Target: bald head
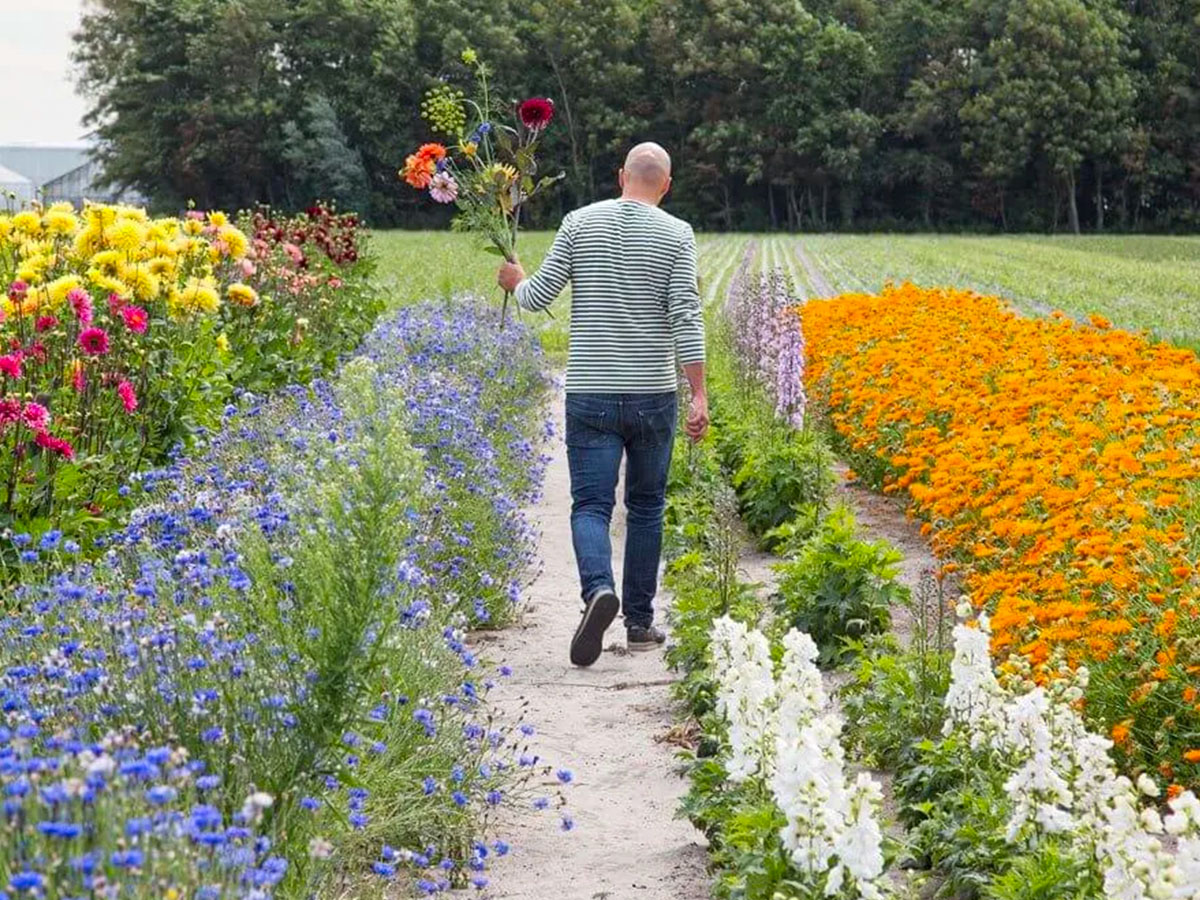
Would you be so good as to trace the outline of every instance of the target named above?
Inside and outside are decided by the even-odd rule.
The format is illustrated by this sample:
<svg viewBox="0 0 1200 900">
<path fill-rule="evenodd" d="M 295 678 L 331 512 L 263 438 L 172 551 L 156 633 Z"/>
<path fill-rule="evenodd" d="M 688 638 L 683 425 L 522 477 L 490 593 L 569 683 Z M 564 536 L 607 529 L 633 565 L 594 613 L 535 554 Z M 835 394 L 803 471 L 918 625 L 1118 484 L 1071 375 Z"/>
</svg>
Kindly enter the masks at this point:
<svg viewBox="0 0 1200 900">
<path fill-rule="evenodd" d="M 639 199 L 651 199 L 657 203 L 666 192 L 670 184 L 671 170 L 671 158 L 664 148 L 654 142 L 644 142 L 633 147 L 627 155 L 621 174 L 621 185 L 626 195 Z"/>
</svg>

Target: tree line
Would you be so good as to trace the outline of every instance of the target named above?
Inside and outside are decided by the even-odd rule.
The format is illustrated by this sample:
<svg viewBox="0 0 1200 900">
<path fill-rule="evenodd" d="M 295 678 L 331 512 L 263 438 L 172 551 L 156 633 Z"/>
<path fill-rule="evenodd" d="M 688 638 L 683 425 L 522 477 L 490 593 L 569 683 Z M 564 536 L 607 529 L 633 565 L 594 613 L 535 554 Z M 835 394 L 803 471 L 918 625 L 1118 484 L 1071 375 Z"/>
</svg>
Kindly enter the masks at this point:
<svg viewBox="0 0 1200 900">
<path fill-rule="evenodd" d="M 561 189 L 532 212 L 551 225 L 564 210 L 611 194 L 623 152 L 633 140 L 658 139 L 676 156 L 677 172 L 670 206 L 702 227 L 736 229 L 1188 230 L 1200 226 L 1200 0 L 455 0 L 91 0 L 74 41 L 79 86 L 88 95 L 102 163 L 113 182 L 138 188 L 161 205 L 243 206 L 257 201 L 297 208 L 320 196 L 363 211 L 374 224 L 433 225 L 447 214 L 396 182 L 396 169 L 413 147 L 430 136 L 419 112 L 422 94 L 438 80 L 467 85 L 461 52 L 472 47 L 489 65 L 501 96 L 554 98 L 559 115 L 544 144 L 546 169 L 565 172 Z"/>
</svg>

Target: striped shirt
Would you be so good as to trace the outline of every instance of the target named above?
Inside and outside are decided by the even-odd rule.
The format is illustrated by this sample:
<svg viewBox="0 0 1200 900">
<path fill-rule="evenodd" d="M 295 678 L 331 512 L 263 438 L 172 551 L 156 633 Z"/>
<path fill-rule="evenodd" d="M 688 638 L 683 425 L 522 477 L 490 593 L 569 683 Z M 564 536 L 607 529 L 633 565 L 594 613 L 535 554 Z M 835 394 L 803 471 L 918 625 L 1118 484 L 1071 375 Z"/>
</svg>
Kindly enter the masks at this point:
<svg viewBox="0 0 1200 900">
<path fill-rule="evenodd" d="M 649 204 L 623 199 L 597 202 L 567 214 L 539 271 L 519 284 L 514 292 L 520 307 L 532 311 L 545 310 L 570 282 L 572 287 L 569 356 L 566 386 L 568 392 L 621 393 L 651 393 L 675 391 L 678 385 L 677 366 L 705 361 L 704 325 L 697 285 L 697 249 L 691 225 Z"/>
</svg>

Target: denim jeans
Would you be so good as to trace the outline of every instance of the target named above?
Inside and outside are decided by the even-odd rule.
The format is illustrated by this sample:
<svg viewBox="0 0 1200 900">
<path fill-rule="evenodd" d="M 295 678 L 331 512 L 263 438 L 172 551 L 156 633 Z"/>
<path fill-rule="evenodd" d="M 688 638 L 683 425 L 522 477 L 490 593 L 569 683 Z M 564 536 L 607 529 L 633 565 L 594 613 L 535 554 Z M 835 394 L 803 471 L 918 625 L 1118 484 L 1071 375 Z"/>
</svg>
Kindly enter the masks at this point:
<svg viewBox="0 0 1200 900">
<path fill-rule="evenodd" d="M 569 393 L 566 400 L 566 438 L 572 497 L 571 530 L 584 601 L 600 588 L 614 589 L 609 531 L 622 455 L 626 456 L 625 497 L 627 520 L 621 600 L 627 626 L 651 626 L 661 549 L 666 485 L 676 425 L 677 400 L 675 392 L 646 394 Z"/>
</svg>

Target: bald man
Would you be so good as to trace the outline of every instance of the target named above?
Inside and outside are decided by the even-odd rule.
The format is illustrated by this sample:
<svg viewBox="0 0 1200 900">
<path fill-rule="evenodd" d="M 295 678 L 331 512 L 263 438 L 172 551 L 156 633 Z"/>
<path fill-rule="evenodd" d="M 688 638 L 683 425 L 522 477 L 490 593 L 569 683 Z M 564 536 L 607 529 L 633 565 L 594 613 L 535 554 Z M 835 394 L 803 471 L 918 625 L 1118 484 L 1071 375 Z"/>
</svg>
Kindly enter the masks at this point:
<svg viewBox="0 0 1200 900">
<path fill-rule="evenodd" d="M 569 359 L 566 386 L 566 438 L 572 497 L 571 528 L 584 609 L 569 650 L 572 664 L 589 667 L 601 656 L 604 633 L 622 610 L 629 650 L 652 650 L 664 644 L 665 634 L 654 625 L 654 603 L 661 550 L 666 484 L 676 426 L 678 374 L 680 367 L 690 386 L 690 406 L 684 430 L 693 442 L 702 438 L 709 427 L 704 375 L 705 333 L 697 286 L 697 251 L 692 227 L 658 208 L 671 185 L 671 159 L 658 144 L 642 143 L 630 150 L 618 179 L 622 196 L 580 208 L 565 217 L 541 269 L 528 279 L 518 261 L 502 265 L 497 279 L 503 289 L 513 292 L 522 309 L 545 310 L 570 282 L 572 289 Z M 609 530 L 621 458 L 626 459 L 625 496 L 627 519 L 621 599 L 615 593 Z"/>
</svg>

